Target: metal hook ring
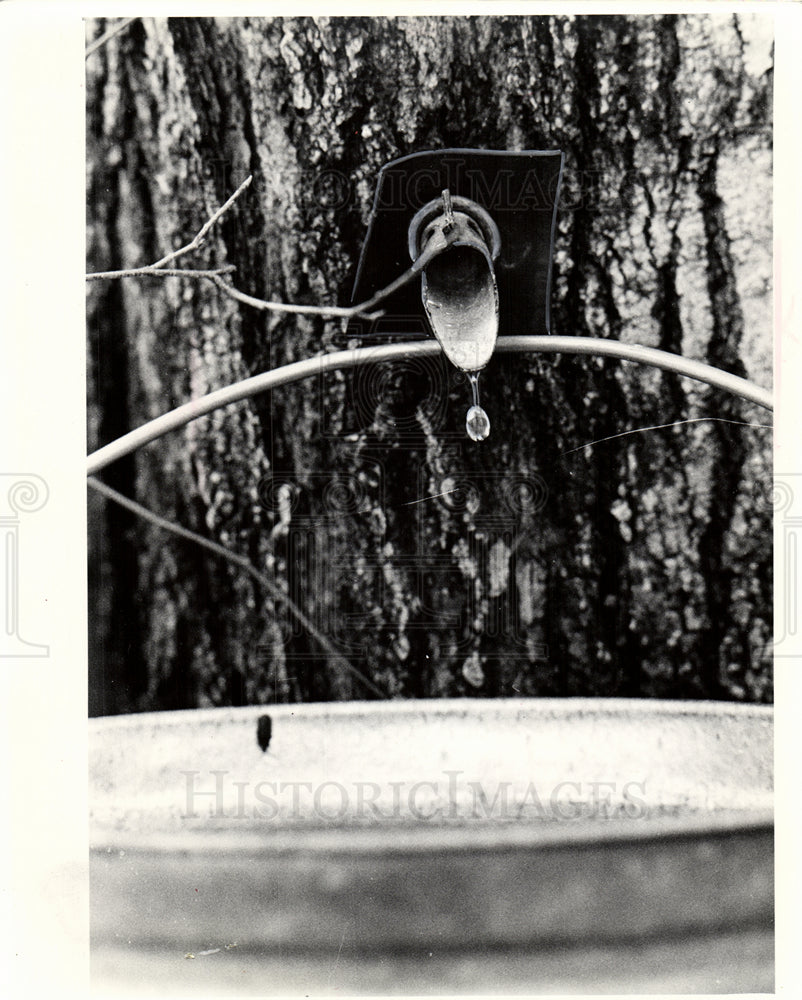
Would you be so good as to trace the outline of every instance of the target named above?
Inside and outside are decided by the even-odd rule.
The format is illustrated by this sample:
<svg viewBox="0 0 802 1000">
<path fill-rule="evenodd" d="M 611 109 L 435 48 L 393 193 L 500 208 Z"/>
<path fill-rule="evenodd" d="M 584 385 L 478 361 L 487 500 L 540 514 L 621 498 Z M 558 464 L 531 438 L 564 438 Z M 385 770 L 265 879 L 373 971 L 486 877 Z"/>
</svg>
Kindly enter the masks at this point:
<svg viewBox="0 0 802 1000">
<path fill-rule="evenodd" d="M 453 210 L 462 212 L 467 215 L 478 225 L 489 251 L 491 259 L 495 261 L 501 249 L 501 239 L 498 227 L 487 211 L 473 200 L 453 194 L 450 199 Z M 443 214 L 443 198 L 439 197 L 425 204 L 413 217 L 408 228 L 408 247 L 411 260 L 414 262 L 420 254 L 420 239 L 427 225 L 436 217 Z"/>
</svg>

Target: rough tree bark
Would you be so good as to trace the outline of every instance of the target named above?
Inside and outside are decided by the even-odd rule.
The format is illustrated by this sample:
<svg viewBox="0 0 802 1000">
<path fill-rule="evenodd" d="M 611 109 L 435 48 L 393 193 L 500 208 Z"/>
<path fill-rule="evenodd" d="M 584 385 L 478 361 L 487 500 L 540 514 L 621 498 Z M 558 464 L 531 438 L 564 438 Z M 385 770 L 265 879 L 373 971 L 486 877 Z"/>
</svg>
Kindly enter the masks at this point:
<svg viewBox="0 0 802 1000">
<path fill-rule="evenodd" d="M 693 422 L 587 444 L 631 429 L 705 416 L 766 424 L 765 412 L 705 387 L 645 368 L 589 359 L 505 355 L 493 358 L 482 380 L 492 437 L 479 447 L 463 435 L 468 389 L 441 363 L 378 366 L 307 381 L 216 413 L 106 469 L 105 481 L 161 513 L 244 554 L 276 580 L 364 674 L 393 696 L 610 695 L 771 699 L 771 431 L 735 423 Z M 735 17 L 673 16 L 209 19 L 139 20 L 104 46 L 87 62 L 88 270 L 145 265 L 186 242 L 249 172 L 254 184 L 192 259 L 192 266 L 236 265 L 236 286 L 256 296 L 294 302 L 347 305 L 379 168 L 390 158 L 443 146 L 562 149 L 567 155 L 555 253 L 552 332 L 616 338 L 683 353 L 768 385 L 771 377 L 770 318 L 771 71 L 757 64 L 760 46 Z M 91 713 L 221 704 L 366 696 L 254 582 L 185 542 L 166 536 L 90 493 Z M 262 313 L 224 298 L 209 281 L 141 278 L 88 286 L 89 450 L 197 394 L 337 344 L 340 322 Z"/>
</svg>

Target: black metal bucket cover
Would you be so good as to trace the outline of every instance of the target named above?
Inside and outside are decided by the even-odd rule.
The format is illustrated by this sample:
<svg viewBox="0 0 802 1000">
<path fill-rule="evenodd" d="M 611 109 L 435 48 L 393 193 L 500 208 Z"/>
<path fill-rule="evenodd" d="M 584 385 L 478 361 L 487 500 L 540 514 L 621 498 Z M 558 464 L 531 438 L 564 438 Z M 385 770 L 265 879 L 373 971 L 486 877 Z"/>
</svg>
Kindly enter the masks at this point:
<svg viewBox="0 0 802 1000">
<path fill-rule="evenodd" d="M 412 154 L 386 163 L 379 174 L 375 199 L 355 281 L 352 303 L 365 301 L 409 269 L 408 226 L 417 211 L 448 188 L 452 195 L 467 197 L 487 210 L 500 230 L 501 250 L 495 265 L 500 304 L 499 335 L 550 333 L 549 305 L 553 240 L 563 161 L 562 151 L 502 151 L 467 149 L 446 149 Z M 387 315 L 372 325 L 361 319 L 352 322 L 352 332 L 377 336 L 429 334 L 421 301 L 420 279 L 416 279 L 380 305 Z"/>
</svg>

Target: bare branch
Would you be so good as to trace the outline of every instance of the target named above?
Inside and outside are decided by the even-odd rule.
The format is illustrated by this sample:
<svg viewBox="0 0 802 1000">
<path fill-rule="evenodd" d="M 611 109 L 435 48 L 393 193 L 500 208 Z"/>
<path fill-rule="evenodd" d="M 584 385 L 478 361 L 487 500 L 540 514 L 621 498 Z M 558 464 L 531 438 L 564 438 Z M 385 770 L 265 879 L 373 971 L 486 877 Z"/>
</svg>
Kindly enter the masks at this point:
<svg viewBox="0 0 802 1000">
<path fill-rule="evenodd" d="M 331 307 L 307 305 L 288 304 L 265 300 L 254 297 L 242 292 L 223 281 L 220 277 L 207 275 L 227 296 L 237 301 L 261 310 L 298 314 L 304 314 L 345 318 L 360 316 L 373 320 L 384 314 L 380 311 L 371 313 L 364 312 L 361 305 L 350 307 Z"/>
<path fill-rule="evenodd" d="M 190 252 L 200 247 L 211 228 L 234 203 L 245 189 L 251 184 L 253 178 L 250 174 L 246 179 L 228 200 L 219 208 L 212 215 L 197 233 L 190 243 L 174 251 L 152 264 L 138 268 L 107 272 L 91 272 L 86 275 L 87 281 L 99 278 L 115 278 L 151 274 L 158 271 L 167 274 L 167 269 L 163 270 L 165 265 Z M 211 272 L 206 271 L 196 276 L 209 276 L 209 274 L 221 274 L 233 269 L 233 265 L 229 265 L 226 269 L 215 269 Z M 173 272 L 186 275 L 191 272 Z"/>
<path fill-rule="evenodd" d="M 258 309 L 282 312 L 347 318 L 362 317 L 373 320 L 383 315 L 383 311 L 370 311 L 386 298 L 416 278 L 432 259 L 448 247 L 447 241 L 442 237 L 434 236 L 427 247 L 407 271 L 367 300 L 350 307 L 324 307 L 278 303 L 253 297 L 242 292 L 225 282 L 221 278 L 209 275 L 210 279 L 229 297 Z"/>
<path fill-rule="evenodd" d="M 205 270 L 157 268 L 152 265 L 143 267 L 116 271 L 98 272 L 91 273 L 86 275 L 86 280 L 113 279 L 125 277 L 146 276 L 164 277 L 175 276 L 198 278 L 196 277 L 207 277 L 211 278 L 230 273 L 236 270 L 235 265 L 226 265 L 220 268 Z"/>
<path fill-rule="evenodd" d="M 251 184 L 253 178 L 250 174 L 234 193 L 207 221 L 191 242 L 179 249 L 172 252 L 150 266 L 154 268 L 159 268 L 185 254 L 199 248 L 203 243 L 207 234 L 213 226 L 234 203 L 246 188 Z"/>
<path fill-rule="evenodd" d="M 138 17 L 131 17 L 122 20 L 119 24 L 106 32 L 99 38 L 86 47 L 85 54 L 86 59 L 109 41 L 113 37 L 127 27 L 133 22 L 140 19 Z"/>
<path fill-rule="evenodd" d="M 353 307 L 353 315 L 367 315 L 366 311 L 371 309 L 392 294 L 416 278 L 434 258 L 448 248 L 449 244 L 446 238 L 437 232 L 432 237 L 424 250 L 407 271 L 367 300 Z"/>
<path fill-rule="evenodd" d="M 156 514 L 152 511 L 118 492 L 93 476 L 88 476 L 87 484 L 97 492 L 159 528 L 173 534 L 191 541 L 236 566 L 247 573 L 276 601 L 285 606 L 288 610 L 308 632 L 338 667 L 352 674 L 367 688 L 384 700 L 388 695 L 347 660 L 319 630 L 309 618 L 279 586 L 265 574 L 256 569 L 247 559 L 225 547 Z"/>
<path fill-rule="evenodd" d="M 252 180 L 251 174 L 226 202 L 207 221 L 191 242 L 149 265 L 125 270 L 87 273 L 86 280 L 111 279 L 127 277 L 170 275 L 209 278 L 227 296 L 241 303 L 257 309 L 268 311 L 349 319 L 355 317 L 362 317 L 372 321 L 383 315 L 383 311 L 374 308 L 390 295 L 416 278 L 432 259 L 448 247 L 448 241 L 441 235 L 432 238 L 426 248 L 408 270 L 368 300 L 350 307 L 322 306 L 290 304 L 261 299 L 243 292 L 223 280 L 222 276 L 235 269 L 230 265 L 219 269 L 191 270 L 166 269 L 165 265 L 198 248 L 202 245 L 208 232 L 250 184 Z"/>
<path fill-rule="evenodd" d="M 703 416 L 683 419 L 664 424 L 644 426 L 628 430 L 591 441 L 561 453 L 562 457 L 599 444 L 626 436 L 661 429 L 665 429 L 694 423 L 707 422 L 719 422 L 757 428 L 773 429 L 773 425 L 731 419 L 714 416 Z"/>
</svg>

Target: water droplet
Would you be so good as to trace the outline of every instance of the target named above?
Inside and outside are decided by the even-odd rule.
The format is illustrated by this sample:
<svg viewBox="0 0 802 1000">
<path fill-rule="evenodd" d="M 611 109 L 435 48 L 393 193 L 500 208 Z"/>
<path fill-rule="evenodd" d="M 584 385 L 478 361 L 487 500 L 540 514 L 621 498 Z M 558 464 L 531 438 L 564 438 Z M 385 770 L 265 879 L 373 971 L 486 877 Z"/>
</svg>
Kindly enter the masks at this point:
<svg viewBox="0 0 802 1000">
<path fill-rule="evenodd" d="M 474 441 L 481 441 L 487 438 L 490 432 L 490 422 L 488 416 L 481 406 L 474 405 L 467 411 L 466 422 L 466 428 L 468 436 Z"/>
<path fill-rule="evenodd" d="M 475 441 L 485 440 L 490 432 L 490 424 L 489 417 L 481 406 L 479 400 L 479 391 L 478 384 L 479 372 L 468 372 L 472 391 L 473 404 L 467 412 L 466 421 L 466 428 L 468 436 Z"/>
</svg>

